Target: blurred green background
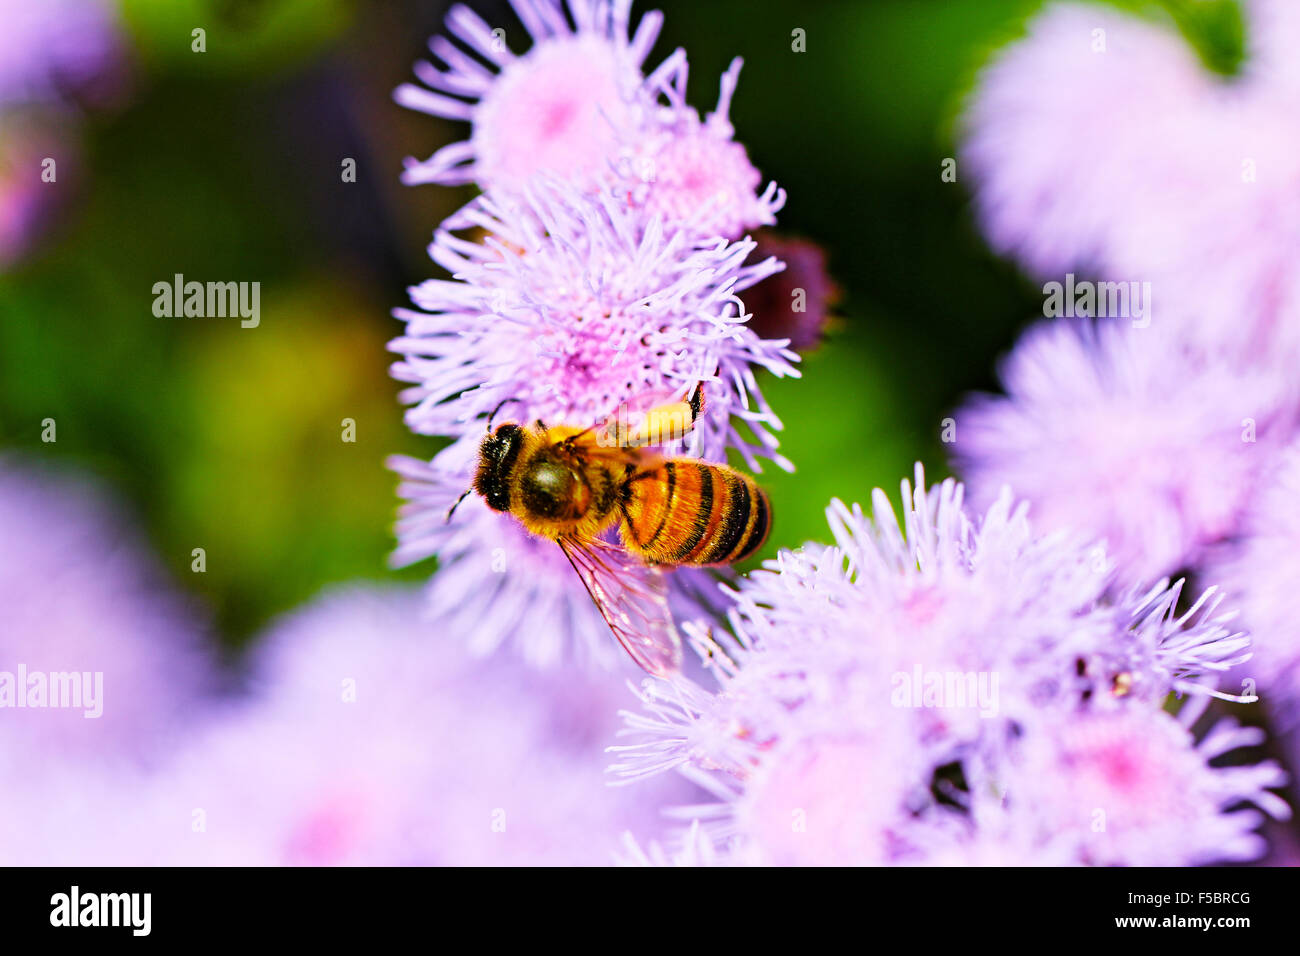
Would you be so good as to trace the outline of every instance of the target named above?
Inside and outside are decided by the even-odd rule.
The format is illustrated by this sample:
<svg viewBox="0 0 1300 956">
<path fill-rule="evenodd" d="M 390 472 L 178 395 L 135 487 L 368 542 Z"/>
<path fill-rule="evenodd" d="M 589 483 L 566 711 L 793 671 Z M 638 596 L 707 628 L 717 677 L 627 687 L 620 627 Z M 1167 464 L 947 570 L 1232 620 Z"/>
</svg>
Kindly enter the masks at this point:
<svg viewBox="0 0 1300 956">
<path fill-rule="evenodd" d="M 427 154 L 462 131 L 395 106 L 390 97 L 439 27 L 447 5 L 427 0 L 124 0 L 124 12 L 136 50 L 136 83 L 127 107 L 83 124 L 83 182 L 57 228 L 25 263 L 0 278 L 0 445 L 77 464 L 104 478 L 131 504 L 177 578 L 209 602 L 224 640 L 236 647 L 268 619 L 338 579 L 427 576 L 429 563 L 395 574 L 386 568 L 396 498 L 383 458 L 398 451 L 428 457 L 437 446 L 405 431 L 384 345 L 399 329 L 389 310 L 406 303 L 405 287 L 436 272 L 423 251 L 437 222 L 471 195 L 469 191 L 398 185 L 402 156 Z M 893 493 L 919 458 L 934 477 L 945 473 L 940 421 L 965 391 L 995 386 L 994 363 L 1041 304 L 1037 290 L 986 250 L 970 222 L 966 184 L 940 180 L 961 95 L 992 48 L 1013 36 L 1037 3 L 1020 0 L 909 0 L 811 4 L 797 0 L 660 2 L 667 24 L 651 61 L 682 45 L 690 53 L 692 102 L 705 111 L 716 102 L 718 76 L 736 54 L 747 61 L 732 112 L 738 135 L 758 167 L 790 193 L 780 229 L 823 243 L 844 295 L 835 332 L 804 364 L 804 379 L 763 384 L 787 428 L 782 447 L 799 471 L 766 475 L 778 517 L 770 549 L 826 536 L 822 511 L 831 496 L 863 501 L 878 484 Z M 178 273 L 200 280 L 260 281 L 261 327 L 242 330 L 237 320 L 156 318 L 151 286 Z M 1208 17 L 1203 3 L 1182 16 L 1190 35 L 1205 37 L 1206 59 L 1232 68 L 1234 43 L 1232 11 Z M 502 3 L 472 3 L 489 20 L 523 33 Z M 207 572 L 190 573 L 191 550 L 206 548 Z M 194 26 L 207 30 L 207 53 L 189 49 Z M 41 421 L 57 420 L 57 443 L 41 442 Z M 341 182 L 341 162 L 357 160 L 357 183 Z M 790 50 L 794 28 L 806 30 L 807 52 Z M 345 417 L 356 421 L 356 443 L 340 440 Z"/>
</svg>

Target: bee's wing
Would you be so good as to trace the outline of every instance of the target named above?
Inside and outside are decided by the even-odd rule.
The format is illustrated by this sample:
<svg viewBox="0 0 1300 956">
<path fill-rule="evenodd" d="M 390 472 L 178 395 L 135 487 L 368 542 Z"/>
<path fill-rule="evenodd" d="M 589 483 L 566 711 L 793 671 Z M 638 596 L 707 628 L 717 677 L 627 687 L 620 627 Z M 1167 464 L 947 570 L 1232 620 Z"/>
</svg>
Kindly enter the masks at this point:
<svg viewBox="0 0 1300 956">
<path fill-rule="evenodd" d="M 666 578 L 661 570 L 644 565 L 633 555 L 601 540 L 584 541 L 561 537 L 559 544 L 582 580 L 594 602 L 616 637 L 638 665 L 654 676 L 669 677 L 679 673 L 682 655 L 680 639 L 668 604 Z"/>
</svg>

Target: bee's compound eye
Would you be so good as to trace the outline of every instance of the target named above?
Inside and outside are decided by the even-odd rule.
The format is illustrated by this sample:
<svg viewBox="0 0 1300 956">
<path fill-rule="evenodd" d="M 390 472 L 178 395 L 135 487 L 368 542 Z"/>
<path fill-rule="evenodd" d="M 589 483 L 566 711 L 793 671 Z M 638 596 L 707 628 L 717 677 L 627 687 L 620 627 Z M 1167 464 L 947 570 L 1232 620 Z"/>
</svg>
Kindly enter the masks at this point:
<svg viewBox="0 0 1300 956">
<path fill-rule="evenodd" d="M 502 461 L 516 453 L 522 437 L 523 430 L 517 424 L 507 423 L 499 426 L 484 443 L 485 449 L 491 448 L 490 454 L 497 460 Z"/>
<path fill-rule="evenodd" d="M 485 438 L 480 449 L 480 461 L 474 484 L 475 490 L 487 500 L 488 506 L 498 511 L 505 511 L 510 509 L 509 478 L 520 450 L 522 431 L 517 425 L 501 425 L 494 433 Z"/>
<path fill-rule="evenodd" d="M 524 506 L 535 515 L 545 518 L 559 518 L 574 512 L 579 484 L 578 478 L 568 466 L 552 461 L 543 459 L 533 462 L 522 480 L 520 488 Z"/>
</svg>

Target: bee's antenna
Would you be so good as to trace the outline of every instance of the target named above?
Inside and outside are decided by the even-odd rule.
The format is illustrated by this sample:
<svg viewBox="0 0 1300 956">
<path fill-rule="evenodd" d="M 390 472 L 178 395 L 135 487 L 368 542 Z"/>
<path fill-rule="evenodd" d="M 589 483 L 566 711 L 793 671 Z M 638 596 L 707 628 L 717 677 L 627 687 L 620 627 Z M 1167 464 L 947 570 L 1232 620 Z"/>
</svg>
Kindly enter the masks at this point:
<svg viewBox="0 0 1300 956">
<path fill-rule="evenodd" d="M 503 406 L 513 401 L 520 401 L 515 398 L 505 398 L 492 411 L 487 420 L 487 431 L 491 432 L 492 423 L 496 416 Z"/>
<path fill-rule="evenodd" d="M 454 512 L 459 505 L 468 495 L 472 489 L 468 489 L 460 496 L 459 496 L 448 511 L 445 519 L 447 523 L 449 523 Z"/>
</svg>

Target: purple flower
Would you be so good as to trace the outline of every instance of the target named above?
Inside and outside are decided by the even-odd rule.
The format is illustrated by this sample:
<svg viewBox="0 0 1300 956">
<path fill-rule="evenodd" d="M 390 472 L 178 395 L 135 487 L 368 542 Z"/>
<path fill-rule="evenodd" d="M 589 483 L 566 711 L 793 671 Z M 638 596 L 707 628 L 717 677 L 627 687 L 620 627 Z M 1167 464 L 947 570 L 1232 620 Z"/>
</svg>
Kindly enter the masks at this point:
<svg viewBox="0 0 1300 956">
<path fill-rule="evenodd" d="M 782 261 L 786 266 L 781 272 L 764 280 L 744 297 L 753 314 L 750 325 L 761 338 L 789 340 L 789 348 L 801 353 L 816 348 L 831 325 L 833 309 L 841 298 L 841 289 L 828 272 L 826 252 L 815 243 L 805 239 L 780 235 L 769 230 L 761 230 L 755 237 L 757 259 L 772 256 Z"/>
<path fill-rule="evenodd" d="M 0 740 L 0 866 L 121 866 L 152 861 L 141 851 L 140 828 L 153 809 L 147 788 L 148 775 L 135 765 L 114 765 L 66 752 L 10 751 L 11 740 Z M 189 822 L 180 819 L 175 825 L 185 827 Z"/>
<path fill-rule="evenodd" d="M 679 49 L 647 80 L 642 118 L 622 130 L 624 145 L 615 169 L 621 174 L 614 191 L 663 221 L 667 228 L 681 228 L 705 238 L 721 236 L 732 240 L 755 228 L 775 224 L 775 214 L 785 205 L 786 193 L 771 182 L 759 193 L 762 177 L 750 162 L 744 146 L 734 141 L 734 129 L 727 118 L 743 62 L 737 57 L 723 76 L 717 109 L 703 120 L 686 102 L 687 61 L 684 52 Z"/>
<path fill-rule="evenodd" d="M 66 181 L 74 178 L 79 153 L 74 137 L 48 123 L 39 122 L 35 117 L 15 112 L 0 114 L 0 273 L 22 258 L 40 238 L 50 223 L 51 215 L 67 193 L 41 180 L 46 158 L 55 159 L 59 175 Z"/>
<path fill-rule="evenodd" d="M 437 116 L 471 122 L 470 139 L 448 145 L 423 162 L 408 160 L 403 179 L 407 184 L 476 182 L 483 189 L 519 191 L 541 174 L 566 181 L 582 193 L 614 197 L 660 219 L 665 230 L 687 229 L 704 238 L 738 238 L 748 230 L 773 223 L 786 195 L 771 182 L 759 193 L 762 178 L 734 136 L 728 114 L 742 62 L 737 58 L 722 78 L 717 109 L 703 120 L 686 102 L 687 59 L 680 49 L 647 77 L 640 72 L 662 24 L 662 14 L 650 12 L 630 31 L 630 0 L 571 0 L 566 9 L 558 0 L 513 0 L 514 8 L 533 39 L 534 46 L 521 57 L 509 52 L 504 28 L 493 29 L 465 6 L 454 7 L 447 21 L 449 30 L 498 71 L 493 72 L 442 36 L 429 42 L 443 69 L 423 61 L 415 70 L 427 88 L 406 83 L 395 92 L 398 103 Z"/>
<path fill-rule="evenodd" d="M 1262 838 L 1254 831 L 1264 819 L 1258 811 L 1240 806 L 1251 801 L 1277 818 L 1290 815 L 1287 803 L 1267 789 L 1285 786 L 1287 776 L 1272 762 L 1215 768 L 1209 761 L 1239 748 L 1258 745 L 1265 738 L 1262 729 L 1237 727 L 1230 721 L 1219 722 L 1197 744 L 1184 723 L 1155 707 L 1125 707 L 1120 709 L 1060 715 L 1020 741 L 1012 758 L 988 781 L 1003 793 L 1005 825 L 1024 834 L 1032 845 L 1052 852 L 1067 851 L 1075 862 L 1093 865 L 1178 866 L 1256 859 L 1267 849 Z"/>
<path fill-rule="evenodd" d="M 0 274 L 24 257 L 49 226 L 76 177 L 79 154 L 75 123 L 68 120 L 73 108 L 114 106 L 123 96 L 128 82 L 125 45 L 114 9 L 108 0 L 49 0 L 37 3 L 24 0 L 0 0 Z M 53 171 L 56 181 L 45 178 Z"/>
<path fill-rule="evenodd" d="M 1251 630 L 1255 652 L 1251 662 L 1241 675 L 1258 684 L 1260 697 L 1289 730 L 1298 724 L 1297 709 L 1300 705 L 1300 638 L 1297 634 L 1296 615 L 1300 613 L 1300 598 L 1296 585 L 1300 569 L 1300 445 L 1294 445 L 1283 454 L 1260 493 L 1254 496 L 1238 542 L 1216 554 L 1209 574 L 1218 579 L 1243 611 L 1243 625 Z"/>
<path fill-rule="evenodd" d="M 1131 718 L 1146 727 L 1172 692 L 1208 701 L 1218 674 L 1248 657 L 1247 643 L 1210 595 L 1177 613 L 1181 585 L 1146 592 L 1118 588 L 1104 550 L 1058 533 L 1039 537 L 1007 492 L 977 519 L 964 511 L 962 487 L 950 480 L 926 492 L 918 465 L 916 489 L 904 482 L 901 521 L 878 490 L 873 497 L 874 520 L 837 502 L 827 512 L 836 545 L 785 552 L 740 583 L 728 616 L 733 636 L 719 637 L 701 626 L 691 630 L 695 645 L 718 682 L 713 692 L 687 680 L 644 682 L 644 712 L 629 714 L 614 773 L 634 780 L 676 768 L 710 788 L 717 801 L 676 812 L 697 821 L 725 862 L 776 864 L 840 864 L 942 862 L 996 856 L 988 842 L 1010 830 L 981 801 L 991 787 L 1018 794 L 1013 771 L 1042 752 L 1059 757 L 1069 749 L 1059 736 L 1077 722 L 1113 726 Z M 1203 767 L 1222 741 L 1215 736 L 1198 756 L 1185 739 L 1186 758 L 1160 751 L 1169 766 L 1194 759 L 1215 799 L 1191 804 L 1177 819 L 1183 828 L 1201 827 L 1181 848 L 1164 847 L 1170 862 L 1201 853 L 1228 830 L 1242 838 L 1223 847 L 1224 858 L 1238 858 L 1255 817 L 1218 818 L 1230 804 L 1248 799 L 1279 815 L 1286 807 L 1262 789 L 1281 784 L 1280 770 L 1270 764 L 1228 773 Z M 1002 853 L 1024 853 L 1021 862 L 1094 862 L 1082 848 L 1049 843 L 1077 836 L 1068 820 L 1053 819 L 1042 841 L 1002 843 Z M 1121 786 L 1107 805 L 1113 814 L 1129 813 Z"/>
<path fill-rule="evenodd" d="M 488 233 L 482 242 L 471 242 L 440 228 L 429 252 L 455 279 L 426 281 L 410 291 L 419 311 L 397 310 L 408 330 L 389 346 L 404 357 L 392 367 L 395 378 L 415 384 L 402 397 L 415 405 L 407 414 L 408 425 L 420 434 L 479 437 L 487 414 L 504 400 L 510 420 L 598 424 L 627 404 L 651 396 L 684 398 L 703 381 L 707 408 L 696 428 L 701 456 L 718 458 L 731 446 L 755 469 L 760 455 L 780 460 L 770 430 L 780 425 L 757 391 L 755 368 L 797 377 L 796 356 L 779 341 L 762 340 L 749 328 L 740 293 L 781 267 L 774 259 L 744 265 L 755 245 L 751 240 L 698 242 L 679 232 L 666 233 L 659 219 L 645 220 L 611 200 L 588 199 L 556 182 L 538 182 L 523 202 L 487 194 L 456 215 L 459 224 L 474 224 Z M 742 419 L 757 441 L 745 441 L 731 416 Z"/>
<path fill-rule="evenodd" d="M 0 455 L 0 677 L 0 865 L 120 865 L 135 858 L 138 849 L 133 822 L 143 811 L 145 773 L 163 763 L 212 702 L 211 661 L 202 649 L 202 629 L 194 608 L 176 593 L 114 506 L 87 481 Z"/>
<path fill-rule="evenodd" d="M 1110 255 L 1119 234 L 1137 219 L 1162 208 L 1168 194 L 1190 178 L 1184 165 L 1158 168 L 1167 185 L 1153 194 L 1149 162 L 1137 164 L 1134 157 L 1155 155 L 1176 160 L 1196 121 L 1195 103 L 1212 85 L 1192 50 L 1175 32 L 1095 4 L 1052 3 L 1026 25 L 1026 37 L 1003 50 L 985 70 L 966 109 L 960 164 L 974 184 L 977 210 L 987 238 L 997 251 L 1014 255 L 1035 277 L 1052 277 L 1080 265 L 1113 266 Z M 1184 158 L 1195 163 L 1200 152 Z"/>
<path fill-rule="evenodd" d="M 560 551 L 468 498 L 450 524 L 444 516 L 470 485 L 482 428 L 497 409 L 500 421 L 595 425 L 688 396 L 703 383 L 705 408 L 688 441 L 670 443 L 665 451 L 722 462 L 732 450 L 754 471 L 765 457 L 787 470 L 791 464 L 776 451 L 780 423 L 759 392 L 757 371 L 796 376 L 791 340 L 810 337 L 802 325 L 778 323 L 761 335 L 740 296 L 784 267 L 776 258 L 758 256 L 746 231 L 773 223 L 786 194 L 761 176 L 735 138 L 729 115 L 742 61 L 736 59 L 722 77 L 717 107 L 704 118 L 686 102 L 687 58 L 679 49 L 648 75 L 641 72 L 663 18 L 650 12 L 631 30 L 629 0 L 516 0 L 512 4 L 534 42 L 520 57 L 506 49 L 504 34 L 459 5 L 448 15 L 448 28 L 492 70 L 443 37 L 430 46 L 442 65 L 416 67 L 427 89 L 407 84 L 397 91 L 398 102 L 432 114 L 471 122 L 470 138 L 406 168 L 405 182 L 476 183 L 486 192 L 440 226 L 429 254 L 454 278 L 427 281 L 411 291 L 417 310 L 398 310 L 407 333 L 393 342 L 395 378 L 406 382 L 407 422 L 416 433 L 451 437 L 455 442 L 429 463 L 401 457 L 390 463 L 403 477 L 397 565 L 437 554 L 441 565 L 427 597 L 432 608 L 452 608 L 472 647 L 483 652 L 511 642 L 537 665 L 583 658 L 608 666 L 610 636 Z M 710 573 L 675 573 L 670 601 L 688 614 L 699 614 L 717 594 Z M 820 330 L 831 283 L 817 271 L 812 282 L 809 326 Z"/>
<path fill-rule="evenodd" d="M 201 628 L 191 605 L 176 593 L 139 542 L 97 490 L 83 481 L 0 457 L 0 609 L 0 761 L 56 761 L 65 756 L 114 764 L 152 760 L 205 698 L 207 661 L 202 651 Z M 34 787 L 29 774 L 0 773 L 6 791 Z"/>
<path fill-rule="evenodd" d="M 566 9 L 556 0 L 512 0 L 512 5 L 532 39 L 533 47 L 521 56 L 509 51 L 505 28 L 493 28 L 465 6 L 454 5 L 447 19 L 448 30 L 492 69 L 443 36 L 432 37 L 429 47 L 442 65 L 420 62 L 415 74 L 429 89 L 406 83 L 394 95 L 400 104 L 432 115 L 472 123 L 470 139 L 443 147 L 426 161 L 408 160 L 403 178 L 408 184 L 434 182 L 448 185 L 469 182 L 484 186 L 521 187 L 540 171 L 571 179 L 602 175 L 619 154 L 620 130 L 633 122 L 638 109 L 635 99 L 643 81 L 641 67 L 658 35 L 663 16 L 656 11 L 643 16 L 633 33 L 629 25 L 630 0 L 572 0 Z"/>
<path fill-rule="evenodd" d="M 693 798 L 689 785 L 669 779 L 643 792 L 608 787 L 603 771 L 602 745 L 617 723 L 618 686 L 572 673 L 548 676 L 500 661 L 477 662 L 455 641 L 440 640 L 418 617 L 418 596 L 407 591 L 354 588 L 330 593 L 279 623 L 258 648 L 249 700 L 233 705 L 176 765 L 158 776 L 138 802 L 147 809 L 131 822 L 140 848 L 132 859 L 166 864 L 301 865 L 602 865 L 614 862 L 625 830 L 658 832 L 660 806 Z"/>
<path fill-rule="evenodd" d="M 77 102 L 104 106 L 119 97 L 125 81 L 125 55 L 123 35 L 112 4 L 106 0 L 0 0 L 0 106 L 17 104 Z"/>
<path fill-rule="evenodd" d="M 1300 98 L 1300 60 L 1295 55 L 1295 39 L 1300 36 L 1300 7 L 1289 0 L 1247 0 L 1249 26 L 1247 40 L 1247 58 L 1242 71 L 1254 83 Z"/>
<path fill-rule="evenodd" d="M 456 217 L 487 232 L 476 244 L 442 228 L 430 252 L 456 278 L 426 281 L 411 292 L 421 311 L 399 310 L 408 331 L 390 346 L 404 357 L 394 365 L 394 377 L 414 383 L 403 395 L 412 404 L 406 421 L 415 432 L 459 438 L 430 464 L 399 457 L 392 464 L 407 480 L 401 491 L 411 499 L 399 520 L 398 564 L 439 553 L 443 564 L 430 590 L 430 606 L 463 608 L 470 642 L 485 651 L 517 635 L 526 656 L 541 663 L 563 659 L 565 647 L 586 647 L 577 653 L 608 663 L 610 640 L 581 583 L 553 542 L 533 540 L 511 521 L 468 498 L 447 524 L 448 507 L 470 484 L 478 444 L 487 415 L 505 401 L 501 419 L 552 424 L 598 423 L 621 412 L 636 413 L 671 396 L 684 398 L 703 381 L 706 407 L 689 440 L 692 454 L 717 461 L 733 448 L 755 470 L 762 455 L 787 468 L 772 431 L 781 424 L 757 390 L 756 369 L 796 376 L 795 355 L 779 340 L 763 340 L 750 328 L 739 294 L 780 267 L 773 259 L 746 265 L 755 245 L 751 240 L 702 242 L 612 200 L 583 196 L 556 182 L 538 181 L 524 193 L 525 204 L 488 193 Z"/>
<path fill-rule="evenodd" d="M 1128 580 L 1149 581 L 1197 562 L 1208 547 L 1235 533 L 1256 476 L 1294 429 L 1294 388 L 1283 375 L 1265 369 L 1247 377 L 1182 347 L 1166 329 L 1141 329 L 1104 322 L 1049 320 L 1029 329 L 1000 370 L 1006 397 L 975 397 L 955 414 L 954 463 L 971 488 L 975 505 L 986 507 L 1007 483 L 1032 506 L 1035 525 L 1044 530 L 1071 528 L 1083 536 L 1102 538 Z"/>
<path fill-rule="evenodd" d="M 1233 83 L 1212 76 L 1171 25 L 1152 24 L 1093 4 L 1053 4 L 1028 24 L 1027 36 L 1004 51 L 982 76 L 967 111 L 961 157 L 974 185 L 977 212 L 986 236 L 997 250 L 1013 255 L 1036 277 L 1058 279 L 1074 268 L 1105 280 L 1150 282 L 1156 322 L 1173 324 L 1191 341 L 1225 361 L 1294 363 L 1300 355 L 1300 281 L 1293 266 L 1300 232 L 1300 148 L 1293 117 L 1300 106 L 1300 71 L 1294 66 L 1300 23 L 1291 3 L 1256 0 L 1246 5 L 1248 45 L 1253 57 Z"/>
</svg>

